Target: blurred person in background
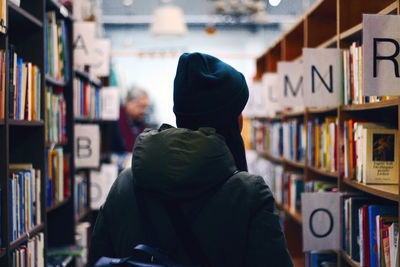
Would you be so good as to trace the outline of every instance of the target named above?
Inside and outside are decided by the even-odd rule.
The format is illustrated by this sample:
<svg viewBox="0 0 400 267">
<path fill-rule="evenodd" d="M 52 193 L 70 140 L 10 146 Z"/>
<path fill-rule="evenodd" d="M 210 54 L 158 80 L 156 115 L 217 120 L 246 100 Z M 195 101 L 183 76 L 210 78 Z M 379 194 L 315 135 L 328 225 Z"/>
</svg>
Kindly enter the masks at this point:
<svg viewBox="0 0 400 267">
<path fill-rule="evenodd" d="M 149 107 L 149 97 L 146 91 L 142 89 L 137 87 L 132 87 L 128 92 L 126 97 L 125 102 L 120 108 L 120 115 L 119 119 L 112 128 L 112 151 L 121 153 L 128 152 L 132 152 L 135 142 L 137 136 L 144 131 L 144 130 L 148 125 L 145 118 Z"/>
</svg>

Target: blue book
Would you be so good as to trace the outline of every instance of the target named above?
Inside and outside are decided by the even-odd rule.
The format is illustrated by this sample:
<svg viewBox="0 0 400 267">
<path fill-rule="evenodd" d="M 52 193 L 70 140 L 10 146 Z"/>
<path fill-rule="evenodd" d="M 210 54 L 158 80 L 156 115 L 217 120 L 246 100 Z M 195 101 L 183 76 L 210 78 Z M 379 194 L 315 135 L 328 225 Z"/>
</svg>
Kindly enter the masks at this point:
<svg viewBox="0 0 400 267">
<path fill-rule="evenodd" d="M 359 238 L 359 219 L 358 212 L 359 208 L 360 208 L 365 205 L 370 205 L 377 201 L 373 200 L 372 200 L 365 197 L 353 197 L 351 198 L 350 199 L 350 216 L 351 216 L 350 220 L 351 224 L 350 227 L 351 231 L 350 236 L 351 234 L 351 244 L 350 255 L 352 259 L 358 261 L 356 262 L 360 262 L 360 246 L 358 242 Z"/>
<path fill-rule="evenodd" d="M 369 220 L 370 234 L 369 238 L 370 242 L 370 255 L 371 267 L 378 267 L 377 256 L 376 232 L 377 231 L 376 226 L 376 217 L 377 215 L 386 216 L 398 216 L 398 207 L 396 206 L 390 206 L 374 205 L 368 207 L 369 211 Z"/>
<path fill-rule="evenodd" d="M 20 194 L 20 211 L 18 211 L 20 215 L 20 235 L 24 234 L 25 230 L 25 194 L 24 196 L 25 189 L 25 182 L 22 172 L 18 173 L 18 177 Z"/>
<path fill-rule="evenodd" d="M 14 232 L 13 225 L 14 227 L 13 205 L 13 174 L 10 174 L 9 184 L 10 190 L 10 229 L 11 227 L 10 236 L 10 241 L 13 241 L 14 239 Z"/>
<path fill-rule="evenodd" d="M 21 111 L 24 112 L 24 110 L 22 106 L 22 92 L 23 88 L 22 87 L 23 81 L 22 83 L 23 64 L 23 60 L 22 58 L 18 58 L 17 61 L 17 79 L 16 77 L 17 83 L 17 119 L 21 119 L 22 117 Z"/>
</svg>

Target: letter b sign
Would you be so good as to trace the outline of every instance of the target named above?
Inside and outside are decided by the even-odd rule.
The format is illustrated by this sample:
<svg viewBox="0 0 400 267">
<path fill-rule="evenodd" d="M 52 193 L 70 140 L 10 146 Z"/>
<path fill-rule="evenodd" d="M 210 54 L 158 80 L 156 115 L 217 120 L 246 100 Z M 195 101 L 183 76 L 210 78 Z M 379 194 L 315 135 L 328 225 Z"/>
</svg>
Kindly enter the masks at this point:
<svg viewBox="0 0 400 267">
<path fill-rule="evenodd" d="M 98 125 L 86 124 L 75 124 L 75 138 L 74 142 L 75 150 L 75 157 L 74 155 L 75 163 L 76 168 L 99 168 L 100 152 L 100 133 Z"/>
</svg>

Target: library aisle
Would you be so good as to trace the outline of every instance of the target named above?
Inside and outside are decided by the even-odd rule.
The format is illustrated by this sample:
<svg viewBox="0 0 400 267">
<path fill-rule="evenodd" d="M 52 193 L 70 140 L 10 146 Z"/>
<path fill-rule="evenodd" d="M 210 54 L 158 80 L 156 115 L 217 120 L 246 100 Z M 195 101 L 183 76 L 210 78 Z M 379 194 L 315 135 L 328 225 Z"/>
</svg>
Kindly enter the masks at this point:
<svg viewBox="0 0 400 267">
<path fill-rule="evenodd" d="M 294 267 L 400 267 L 399 231 L 400 193 L 400 96 L 400 0 L 192 0 L 0 0 L 0 267 L 90 266 L 90 245 L 103 239 L 109 257 L 120 258 L 132 255 L 136 244 L 133 239 L 140 236 L 144 245 L 154 245 L 154 232 L 159 239 L 160 251 L 181 264 L 195 263 L 199 266 L 226 266 L 230 259 L 241 259 L 236 266 L 264 266 L 261 262 L 278 247 L 269 236 L 257 236 L 268 231 L 285 237 L 287 251 L 279 256 L 290 254 L 282 263 L 292 261 Z M 273 196 L 268 210 L 270 220 L 254 226 L 255 216 L 250 216 L 254 203 L 245 199 L 234 207 L 249 214 L 244 236 L 234 229 L 244 219 L 227 214 L 230 209 L 218 204 L 217 218 L 208 218 L 207 229 L 197 236 L 202 212 L 218 198 L 219 188 L 226 185 L 226 180 L 244 173 L 235 173 L 215 188 L 210 182 L 206 191 L 196 196 L 200 184 L 184 184 L 185 196 L 168 202 L 167 197 L 178 189 L 162 185 L 166 177 L 158 177 L 159 186 L 169 193 L 141 189 L 129 168 L 142 160 L 132 151 L 145 150 L 136 138 L 145 130 L 147 135 L 156 135 L 176 126 L 183 117 L 176 105 L 180 95 L 175 90 L 179 85 L 191 83 L 187 110 L 215 104 L 214 99 L 204 99 L 203 91 L 216 92 L 213 97 L 224 99 L 217 112 L 210 107 L 208 111 L 221 120 L 225 105 L 238 104 L 229 112 L 234 113 L 240 104 L 233 95 L 219 95 L 217 90 L 234 85 L 236 74 L 247 81 L 240 86 L 249 90 L 249 98 L 243 112 L 243 127 L 241 134 L 245 149 L 248 172 L 264 179 L 252 184 L 250 177 L 242 186 L 244 191 L 267 185 Z M 105 204 L 114 200 L 108 194 L 112 188 L 121 195 L 128 190 L 132 199 L 115 209 L 131 228 L 141 219 L 147 219 L 149 223 L 136 232 L 130 228 L 117 238 L 113 225 L 105 225 Z M 199 52 L 205 65 L 209 54 L 219 59 L 217 69 L 207 66 L 196 78 L 188 78 L 196 69 L 183 78 L 176 74 L 191 64 L 177 66 L 182 54 Z M 243 147 L 241 140 L 217 129 L 216 133 L 201 128 L 201 134 L 217 135 L 238 164 L 236 146 Z M 166 236 L 158 229 L 145 229 L 161 224 L 145 211 L 155 200 L 166 203 L 151 212 L 169 219 L 170 230 Z M 181 148 L 179 166 L 173 166 L 174 179 L 178 180 L 187 160 L 183 155 L 191 149 Z M 161 151 L 150 173 L 157 174 L 158 160 L 174 159 L 174 155 Z M 238 255 L 218 245 L 222 236 L 233 240 L 222 240 L 240 251 Z M 204 124 L 196 110 L 188 116 L 191 125 Z M 121 181 L 128 176 L 135 188 L 119 188 Z M 204 81 L 222 74 L 226 74 L 224 83 Z M 107 235 L 97 237 L 95 229 L 108 229 Z M 141 218 L 130 218 L 140 209 Z M 132 247 L 122 248 L 123 242 L 131 242 Z M 217 168 L 210 165 L 196 172 Z M 213 156 L 214 151 L 208 151 L 207 161 Z M 160 129 L 149 134 L 146 128 Z M 133 203 L 137 204 L 131 214 L 129 209 Z M 232 200 L 240 193 L 232 191 Z M 252 238 L 261 242 L 252 246 Z M 190 178 L 198 175 L 193 168 Z M 208 246 L 204 240 L 215 240 Z M 211 232 L 215 227 L 220 235 Z M 153 254 L 147 258 L 153 263 Z"/>
</svg>

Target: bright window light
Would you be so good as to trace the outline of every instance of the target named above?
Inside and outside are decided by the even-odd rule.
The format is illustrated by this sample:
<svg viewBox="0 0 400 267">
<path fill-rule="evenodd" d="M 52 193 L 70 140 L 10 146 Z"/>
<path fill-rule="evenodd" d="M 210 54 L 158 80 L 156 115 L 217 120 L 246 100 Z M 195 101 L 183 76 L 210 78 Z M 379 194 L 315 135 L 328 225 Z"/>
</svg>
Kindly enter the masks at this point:
<svg viewBox="0 0 400 267">
<path fill-rule="evenodd" d="M 280 4 L 281 0 L 269 0 L 269 4 L 272 6 L 278 6 Z"/>
</svg>

